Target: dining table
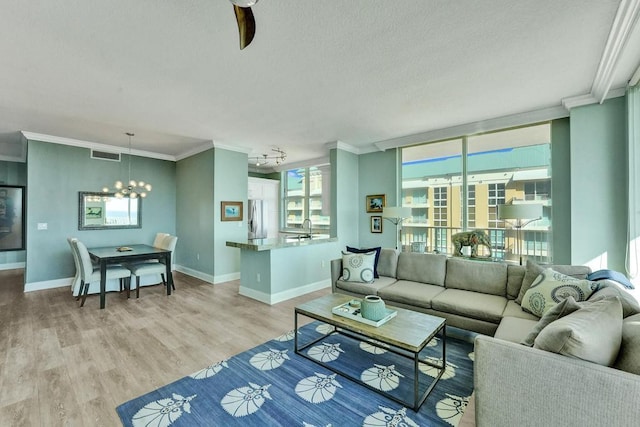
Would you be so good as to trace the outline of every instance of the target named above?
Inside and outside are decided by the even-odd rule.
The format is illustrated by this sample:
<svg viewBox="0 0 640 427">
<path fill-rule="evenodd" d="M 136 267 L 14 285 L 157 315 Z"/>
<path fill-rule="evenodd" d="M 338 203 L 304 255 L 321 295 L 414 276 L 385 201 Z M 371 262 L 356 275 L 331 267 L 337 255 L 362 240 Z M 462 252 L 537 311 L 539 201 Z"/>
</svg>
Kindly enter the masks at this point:
<svg viewBox="0 0 640 427">
<path fill-rule="evenodd" d="M 171 295 L 171 291 L 173 286 L 173 279 L 171 271 L 171 259 L 172 251 L 163 249 L 148 245 L 142 244 L 132 244 L 131 245 L 88 248 L 91 259 L 99 264 L 101 277 L 100 282 L 100 309 L 105 309 L 106 291 L 106 272 L 108 264 L 122 264 L 155 259 L 166 265 L 166 288 L 167 296 Z"/>
</svg>

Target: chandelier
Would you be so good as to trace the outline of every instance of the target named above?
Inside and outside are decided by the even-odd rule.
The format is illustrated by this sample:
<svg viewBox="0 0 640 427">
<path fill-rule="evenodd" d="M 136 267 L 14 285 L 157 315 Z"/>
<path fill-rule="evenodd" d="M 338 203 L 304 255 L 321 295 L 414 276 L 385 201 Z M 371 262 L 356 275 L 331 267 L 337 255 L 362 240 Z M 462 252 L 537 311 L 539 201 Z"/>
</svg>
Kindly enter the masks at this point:
<svg viewBox="0 0 640 427">
<path fill-rule="evenodd" d="M 134 133 L 126 132 L 129 140 L 128 172 L 128 183 L 126 186 L 123 182 L 119 180 L 114 183 L 115 190 L 111 190 L 109 187 L 105 187 L 101 190 L 105 193 L 115 192 L 115 198 L 126 198 L 134 199 L 138 197 L 145 198 L 152 189 L 151 184 L 141 181 L 131 180 L 131 158 L 132 144 L 131 139 L 134 135 Z"/>
<path fill-rule="evenodd" d="M 272 151 L 276 153 L 271 155 L 263 154 L 260 156 L 251 157 L 252 162 L 256 167 L 263 166 L 269 163 L 269 161 L 275 161 L 277 166 L 285 161 L 287 156 L 285 152 L 279 148 L 272 148 Z"/>
</svg>

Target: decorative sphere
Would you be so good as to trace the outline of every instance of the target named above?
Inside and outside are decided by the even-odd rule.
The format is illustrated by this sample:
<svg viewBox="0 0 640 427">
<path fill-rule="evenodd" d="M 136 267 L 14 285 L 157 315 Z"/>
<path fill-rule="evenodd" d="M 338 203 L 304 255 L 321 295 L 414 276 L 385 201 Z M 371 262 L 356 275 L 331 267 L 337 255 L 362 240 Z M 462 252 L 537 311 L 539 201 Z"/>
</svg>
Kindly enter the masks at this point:
<svg viewBox="0 0 640 427">
<path fill-rule="evenodd" d="M 103 187 L 102 191 L 106 193 L 109 192 L 109 188 L 107 187 Z"/>
<path fill-rule="evenodd" d="M 143 187 L 148 191 L 151 191 L 152 189 L 152 188 L 151 184 L 147 184 Z"/>
<path fill-rule="evenodd" d="M 129 195 L 130 198 L 133 199 L 137 198 L 138 196 L 138 194 L 134 191 L 132 191 Z"/>
<path fill-rule="evenodd" d="M 116 198 L 121 199 L 123 198 L 123 194 L 119 192 L 116 192 L 115 195 Z"/>
<path fill-rule="evenodd" d="M 119 190 L 123 188 L 123 184 L 122 181 L 116 181 L 114 187 L 115 185 L 115 188 Z"/>
<path fill-rule="evenodd" d="M 147 195 L 147 193 L 145 192 L 141 192 L 140 195 L 141 198 L 145 198 Z"/>
</svg>

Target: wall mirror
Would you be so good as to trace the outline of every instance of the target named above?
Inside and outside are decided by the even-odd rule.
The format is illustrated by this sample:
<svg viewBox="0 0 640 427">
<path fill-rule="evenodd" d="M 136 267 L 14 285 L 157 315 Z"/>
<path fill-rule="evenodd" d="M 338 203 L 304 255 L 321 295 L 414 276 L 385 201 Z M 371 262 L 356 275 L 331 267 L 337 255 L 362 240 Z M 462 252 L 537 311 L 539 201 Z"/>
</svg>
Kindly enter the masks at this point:
<svg viewBox="0 0 640 427">
<path fill-rule="evenodd" d="M 137 228 L 141 228 L 142 217 L 141 212 L 141 199 L 119 198 L 115 197 L 114 193 L 88 192 L 79 192 L 78 230 L 114 229 Z"/>
</svg>

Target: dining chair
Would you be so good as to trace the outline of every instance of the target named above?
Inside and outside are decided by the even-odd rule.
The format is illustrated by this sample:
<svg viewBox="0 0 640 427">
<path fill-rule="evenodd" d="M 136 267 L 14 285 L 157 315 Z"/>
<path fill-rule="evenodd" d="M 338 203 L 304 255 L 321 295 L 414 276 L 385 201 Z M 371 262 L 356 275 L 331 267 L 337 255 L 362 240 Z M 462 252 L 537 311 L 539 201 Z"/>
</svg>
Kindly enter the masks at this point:
<svg viewBox="0 0 640 427">
<path fill-rule="evenodd" d="M 157 233 L 153 243 L 153 247 L 160 248 L 162 244 L 162 242 L 165 237 L 171 235 L 167 233 Z"/>
<path fill-rule="evenodd" d="M 167 286 L 167 278 L 165 277 L 166 267 L 165 265 L 157 260 L 126 264 L 126 267 L 130 270 L 132 275 L 136 277 L 136 298 L 139 298 L 140 278 L 142 276 L 154 274 L 160 274 L 164 286 Z M 178 237 L 166 234 L 161 240 L 160 244 L 156 246 L 155 241 L 153 246 L 163 249 L 171 251 L 173 256 Z M 171 268 L 172 262 L 170 256 L 169 263 L 169 268 Z M 175 286 L 171 287 L 175 290 Z"/>
<path fill-rule="evenodd" d="M 70 243 L 75 251 L 77 257 L 80 270 L 80 289 L 78 294 L 78 298 L 82 297 L 80 307 L 83 307 L 88 293 L 90 283 L 100 281 L 101 276 L 99 267 L 93 267 L 89 253 L 85 245 L 77 239 L 73 238 Z M 106 272 L 106 279 L 119 279 L 121 288 L 122 288 L 123 282 L 129 294 L 130 287 L 131 271 L 120 265 L 108 265 Z"/>
</svg>

